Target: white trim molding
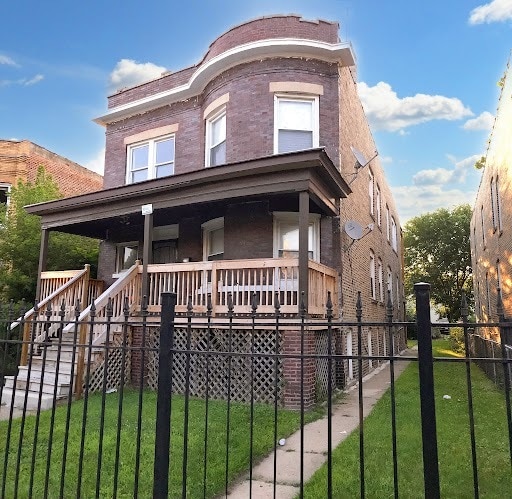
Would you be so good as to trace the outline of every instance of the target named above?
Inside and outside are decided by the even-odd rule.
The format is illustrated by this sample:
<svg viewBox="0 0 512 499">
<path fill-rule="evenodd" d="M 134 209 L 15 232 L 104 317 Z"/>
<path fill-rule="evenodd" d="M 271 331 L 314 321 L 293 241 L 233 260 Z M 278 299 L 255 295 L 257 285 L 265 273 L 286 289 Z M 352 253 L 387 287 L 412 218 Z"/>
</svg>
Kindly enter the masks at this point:
<svg viewBox="0 0 512 499">
<path fill-rule="evenodd" d="M 134 101 L 111 108 L 105 114 L 93 120 L 97 123 L 104 126 L 110 123 L 125 119 L 131 116 L 147 112 L 179 101 L 188 99 L 200 94 L 209 82 L 224 71 L 240 64 L 261 60 L 266 58 L 285 57 L 297 57 L 317 59 L 328 62 L 337 63 L 344 67 L 353 66 L 355 62 L 355 58 L 351 44 L 347 42 L 334 44 L 313 40 L 290 38 L 275 38 L 246 43 L 228 50 L 199 66 L 187 83 Z"/>
</svg>

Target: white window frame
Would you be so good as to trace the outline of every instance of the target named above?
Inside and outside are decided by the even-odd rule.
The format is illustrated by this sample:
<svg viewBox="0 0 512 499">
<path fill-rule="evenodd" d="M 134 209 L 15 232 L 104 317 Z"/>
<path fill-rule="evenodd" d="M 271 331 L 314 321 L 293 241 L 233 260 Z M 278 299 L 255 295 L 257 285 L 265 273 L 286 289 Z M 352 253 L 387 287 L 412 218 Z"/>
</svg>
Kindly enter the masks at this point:
<svg viewBox="0 0 512 499">
<path fill-rule="evenodd" d="M 386 204 L 386 228 L 387 240 L 389 243 L 390 239 L 390 211 L 388 206 Z"/>
<path fill-rule="evenodd" d="M 379 227 L 382 225 L 381 203 L 381 193 L 378 183 L 376 186 L 376 207 L 377 223 Z"/>
<path fill-rule="evenodd" d="M 311 103 L 312 109 L 312 148 L 319 147 L 319 95 L 295 94 L 275 93 L 274 96 L 274 154 L 279 154 L 279 103 L 282 101 L 295 101 Z M 309 129 L 297 129 L 295 130 L 305 131 Z"/>
<path fill-rule="evenodd" d="M 384 302 L 384 298 L 383 277 L 383 266 L 381 258 L 378 258 L 378 280 L 379 298 L 380 302 Z"/>
<path fill-rule="evenodd" d="M 224 217 L 219 217 L 208 221 L 202 224 L 203 236 L 203 260 L 208 261 L 210 257 L 217 256 L 224 253 L 225 248 L 223 244 L 223 249 L 222 253 L 211 253 L 211 239 L 210 237 L 213 232 L 220 229 L 224 229 Z"/>
<path fill-rule="evenodd" d="M 295 224 L 299 227 L 299 212 L 274 212 L 273 215 L 274 219 L 273 228 L 273 258 L 279 258 L 279 245 L 281 237 L 281 232 L 280 225 L 284 223 L 289 224 Z M 312 251 L 313 260 L 319 262 L 320 258 L 320 215 L 310 213 L 308 223 L 308 252 Z"/>
<path fill-rule="evenodd" d="M 10 203 L 10 200 L 11 184 L 7 183 L 0 183 L 0 190 L 5 192 L 7 200 L 6 201 L 6 206 L 8 207 Z"/>
<path fill-rule="evenodd" d="M 214 164 L 211 163 L 211 152 L 213 148 L 219 145 L 223 142 L 227 144 L 227 117 L 226 106 L 222 106 L 211 113 L 206 117 L 205 128 L 205 167 L 213 167 L 218 166 L 227 162 L 227 147 L 226 150 L 226 157 L 224 163 Z M 212 139 L 213 133 L 212 132 L 214 124 L 224 117 L 225 119 L 224 140 L 216 143 L 212 143 L 213 137 Z"/>
<path fill-rule="evenodd" d="M 391 236 L 392 240 L 391 241 L 393 250 L 396 252 L 398 251 L 397 234 L 397 226 L 394 218 L 392 215 L 391 220 Z"/>
<path fill-rule="evenodd" d="M 389 295 L 392 303 L 394 303 L 393 294 L 393 277 L 392 272 L 390 267 L 388 265 L 387 270 L 387 291 L 389 291 Z"/>
<path fill-rule="evenodd" d="M 370 264 L 369 262 L 370 270 L 370 284 L 371 298 L 376 301 L 376 273 L 375 256 L 374 252 L 370 249 Z"/>
<path fill-rule="evenodd" d="M 369 194 L 370 210 L 370 214 L 373 216 L 375 212 L 374 203 L 374 196 L 375 198 L 374 191 L 374 176 L 370 168 L 369 171 L 369 181 L 368 190 Z"/>
<path fill-rule="evenodd" d="M 121 251 L 128 247 L 136 247 L 137 253 L 136 259 L 140 258 L 139 257 L 139 253 L 140 247 L 139 241 L 130 241 L 116 244 L 116 260 L 115 273 L 112 277 L 118 277 L 128 270 L 128 268 L 124 269 L 122 268 L 123 266 L 124 255 Z"/>
<path fill-rule="evenodd" d="M 172 167 L 172 172 L 169 176 L 174 175 L 175 171 L 176 141 L 175 134 L 168 134 L 170 135 L 161 136 L 146 140 L 129 144 L 127 146 L 126 184 L 132 184 L 157 178 L 156 174 L 157 170 L 156 157 L 156 144 L 165 140 L 173 139 L 174 145 L 174 156 L 171 161 Z M 146 179 L 136 182 L 132 180 L 133 169 L 132 168 L 132 151 L 137 148 L 142 147 L 148 145 L 148 167 L 147 165 L 148 174 Z"/>
</svg>

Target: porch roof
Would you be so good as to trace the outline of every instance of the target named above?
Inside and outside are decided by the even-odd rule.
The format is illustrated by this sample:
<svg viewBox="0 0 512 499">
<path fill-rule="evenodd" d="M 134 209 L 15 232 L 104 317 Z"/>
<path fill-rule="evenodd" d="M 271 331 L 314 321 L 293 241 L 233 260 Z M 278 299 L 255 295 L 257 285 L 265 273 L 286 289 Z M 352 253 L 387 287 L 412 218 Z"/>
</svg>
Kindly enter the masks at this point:
<svg viewBox="0 0 512 499">
<path fill-rule="evenodd" d="M 122 186 L 53 201 L 26 206 L 27 212 L 41 216 L 43 228 L 84 235 L 104 239 L 107 231 L 119 217 L 141 217 L 141 205 L 152 203 L 154 211 L 187 207 L 226 200 L 241 199 L 252 199 L 285 194 L 292 195 L 307 191 L 311 199 L 324 214 L 333 216 L 337 215 L 336 199 L 347 197 L 352 191 L 323 148 L 318 148 L 298 152 L 275 155 L 258 158 Z"/>
</svg>

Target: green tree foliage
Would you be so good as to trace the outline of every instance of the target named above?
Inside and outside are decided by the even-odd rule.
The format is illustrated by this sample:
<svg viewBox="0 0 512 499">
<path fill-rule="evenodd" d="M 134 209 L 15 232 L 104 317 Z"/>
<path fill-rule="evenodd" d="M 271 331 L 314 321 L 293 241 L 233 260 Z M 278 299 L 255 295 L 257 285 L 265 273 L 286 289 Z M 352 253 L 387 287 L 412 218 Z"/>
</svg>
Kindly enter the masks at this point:
<svg viewBox="0 0 512 499">
<path fill-rule="evenodd" d="M 9 206 L 4 205 L 0 206 L 0 299 L 18 301 L 23 298 L 30 302 L 34 302 L 35 294 L 41 235 L 41 224 L 38 216 L 28 214 L 23 207 L 27 205 L 57 199 L 62 197 L 57 185 L 41 166 L 34 182 L 20 182 L 11 189 Z M 98 241 L 87 238 L 63 233 L 51 232 L 49 239 L 47 269 L 52 270 L 81 269 L 86 262 L 96 267 L 98 255 Z"/>
<path fill-rule="evenodd" d="M 470 223 L 472 212 L 470 205 L 465 204 L 456 207 L 451 210 L 441 209 L 416 217 L 408 221 L 404 228 L 405 272 L 405 284 L 407 293 L 412 293 L 415 282 L 427 282 L 431 284 L 431 297 L 439 311 L 443 311 L 450 322 L 455 321 L 460 317 L 460 306 L 461 294 L 464 289 L 467 296 L 471 296 L 472 288 L 472 273 L 470 249 Z"/>
</svg>

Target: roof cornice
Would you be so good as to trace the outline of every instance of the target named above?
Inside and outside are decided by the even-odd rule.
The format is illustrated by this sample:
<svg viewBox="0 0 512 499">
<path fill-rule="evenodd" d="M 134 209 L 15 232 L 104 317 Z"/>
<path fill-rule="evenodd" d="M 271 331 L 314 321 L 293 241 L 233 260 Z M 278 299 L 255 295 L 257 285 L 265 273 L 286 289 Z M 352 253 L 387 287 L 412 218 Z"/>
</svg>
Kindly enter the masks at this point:
<svg viewBox="0 0 512 499">
<path fill-rule="evenodd" d="M 351 66 L 355 64 L 354 54 L 350 42 L 332 44 L 320 41 L 292 38 L 282 38 L 280 39 L 267 39 L 240 45 L 228 50 L 199 66 L 186 84 L 112 108 L 105 114 L 93 120 L 103 126 L 135 115 L 144 113 L 173 103 L 191 98 L 201 93 L 208 83 L 217 76 L 228 69 L 237 65 L 267 58 L 276 57 L 293 57 L 312 58 L 330 62 L 335 62 L 345 66 Z"/>
</svg>

